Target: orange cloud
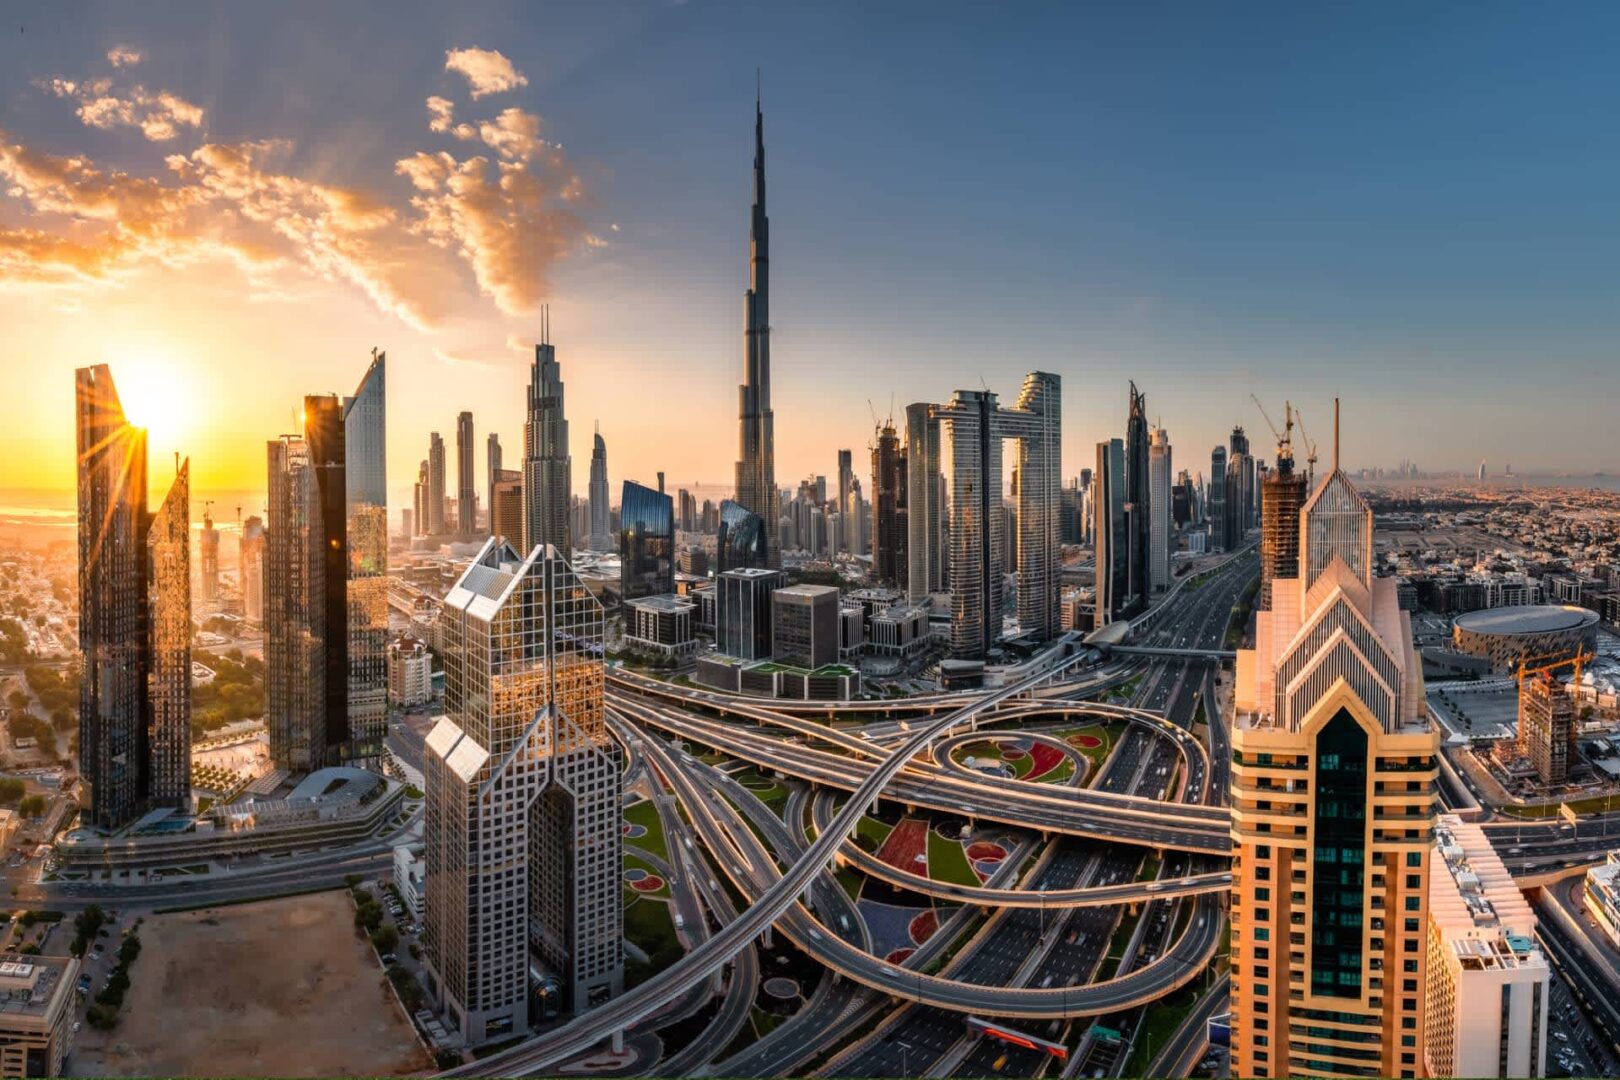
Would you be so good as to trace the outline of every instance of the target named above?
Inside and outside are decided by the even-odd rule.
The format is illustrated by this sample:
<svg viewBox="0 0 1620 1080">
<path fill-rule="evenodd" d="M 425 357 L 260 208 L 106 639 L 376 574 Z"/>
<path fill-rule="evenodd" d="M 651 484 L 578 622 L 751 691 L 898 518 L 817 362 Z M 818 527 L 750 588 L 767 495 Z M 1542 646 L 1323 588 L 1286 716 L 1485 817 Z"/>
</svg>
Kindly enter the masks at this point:
<svg viewBox="0 0 1620 1080">
<path fill-rule="evenodd" d="M 112 79 L 102 78 L 82 82 L 58 77 L 40 83 L 58 97 L 78 100 L 77 115 L 85 125 L 105 130 L 120 127 L 137 127 L 149 141 L 161 142 L 175 139 L 181 127 L 201 128 L 206 114 L 202 108 L 168 91 L 150 91 L 140 84 L 123 91 L 115 90 Z M 109 52 L 109 59 L 119 50 Z"/>
<path fill-rule="evenodd" d="M 115 67 L 134 66 L 143 60 L 143 54 L 132 46 L 121 44 L 112 47 L 106 54 L 107 60 Z"/>
<path fill-rule="evenodd" d="M 504 92 L 529 85 L 527 78 L 517 70 L 510 60 L 498 51 L 469 46 L 469 48 L 447 50 L 445 70 L 460 73 L 467 79 L 474 100 L 493 94 Z"/>
</svg>

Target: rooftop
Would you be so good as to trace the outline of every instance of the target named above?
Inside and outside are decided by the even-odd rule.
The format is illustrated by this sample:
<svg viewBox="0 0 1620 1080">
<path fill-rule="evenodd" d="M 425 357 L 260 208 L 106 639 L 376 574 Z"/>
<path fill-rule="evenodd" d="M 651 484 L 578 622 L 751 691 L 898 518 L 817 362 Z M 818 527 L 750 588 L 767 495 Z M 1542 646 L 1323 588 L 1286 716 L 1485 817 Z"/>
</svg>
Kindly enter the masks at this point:
<svg viewBox="0 0 1620 1080">
<path fill-rule="evenodd" d="M 1599 618 L 1597 613 L 1588 609 L 1571 605 L 1519 605 L 1464 613 L 1456 617 L 1454 624 L 1458 629 L 1476 633 L 1515 635 L 1578 629 L 1596 625 Z"/>
<path fill-rule="evenodd" d="M 692 610 L 696 605 L 690 599 L 669 594 L 661 594 L 653 596 L 634 599 L 627 601 L 627 605 L 636 608 L 650 611 L 675 613 Z"/>
<path fill-rule="evenodd" d="M 1468 969 L 1495 969 L 1546 965 L 1533 941 L 1536 919 L 1527 902 L 1479 825 L 1448 814 L 1437 818 L 1435 852 L 1437 861 L 1430 878 L 1429 894 L 1431 917 L 1442 940 L 1452 949 L 1460 965 Z"/>
</svg>

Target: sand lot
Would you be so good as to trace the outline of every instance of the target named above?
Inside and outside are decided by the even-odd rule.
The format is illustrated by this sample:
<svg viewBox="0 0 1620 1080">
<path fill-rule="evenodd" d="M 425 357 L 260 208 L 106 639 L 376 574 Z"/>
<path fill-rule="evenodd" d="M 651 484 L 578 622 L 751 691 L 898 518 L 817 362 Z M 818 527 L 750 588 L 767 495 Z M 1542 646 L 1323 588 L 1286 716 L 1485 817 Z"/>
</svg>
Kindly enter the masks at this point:
<svg viewBox="0 0 1620 1080">
<path fill-rule="evenodd" d="M 287 1076 L 397 1075 L 430 1070 L 432 1064 L 393 998 L 369 947 L 353 928 L 351 904 L 344 890 L 216 909 L 147 917 L 140 930 L 143 945 L 117 1029 L 102 1033 L 85 1024 L 66 1068 L 71 1076 Z"/>
</svg>

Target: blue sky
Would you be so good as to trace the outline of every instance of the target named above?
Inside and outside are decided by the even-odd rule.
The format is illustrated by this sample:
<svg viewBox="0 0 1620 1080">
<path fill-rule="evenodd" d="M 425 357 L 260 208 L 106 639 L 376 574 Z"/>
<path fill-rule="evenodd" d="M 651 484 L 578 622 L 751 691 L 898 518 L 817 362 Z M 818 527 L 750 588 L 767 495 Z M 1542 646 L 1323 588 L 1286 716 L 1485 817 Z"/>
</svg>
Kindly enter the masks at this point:
<svg viewBox="0 0 1620 1080">
<path fill-rule="evenodd" d="M 1208 449 L 1239 421 L 1270 456 L 1250 391 L 1276 407 L 1291 396 L 1324 446 L 1333 395 L 1344 397 L 1348 462 L 1470 469 L 1482 457 L 1520 469 L 1620 469 L 1611 416 L 1620 391 L 1615 294 L 1620 145 L 1614 124 L 1620 9 L 1603 5 L 1099 5 L 683 4 L 387 5 L 21 6 L 0 29 L 0 140 L 150 176 L 203 141 L 286 140 L 285 172 L 404 206 L 412 193 L 394 162 L 429 145 L 424 98 L 454 98 L 457 118 L 512 105 L 534 112 L 577 172 L 586 195 L 573 207 L 591 237 L 546 266 L 544 287 L 567 383 L 581 491 L 592 419 L 601 418 L 614 475 L 724 481 L 733 460 L 755 65 L 763 70 L 773 237 L 773 333 L 779 482 L 834 469 L 835 447 L 867 445 L 870 397 L 881 412 L 984 383 L 1011 399 L 1025 370 L 1063 375 L 1066 473 L 1091 464 L 1092 444 L 1123 429 L 1126 379 L 1135 378 L 1171 435 L 1179 467 L 1208 468 Z M 288 366 L 288 394 L 350 387 L 374 343 L 394 360 L 391 486 L 408 484 L 429 425 L 449 433 L 461 407 L 517 445 L 524 359 L 504 341 L 535 324 L 526 311 L 496 310 L 468 273 L 443 283 L 454 314 L 425 331 L 318 273 L 301 300 L 255 301 L 238 363 Z M 207 121 L 168 145 L 87 126 L 38 80 L 107 69 L 103 53 L 120 43 L 140 49 L 139 78 L 203 108 Z M 36 315 L 29 351 L 70 354 L 86 315 L 114 326 L 150 281 L 134 271 L 115 288 L 85 286 L 67 316 Z M 528 85 L 473 103 L 445 54 L 471 45 L 502 52 Z M 159 279 L 171 299 L 229 309 L 245 288 L 228 273 Z M 77 229 L 6 193 L 0 183 L 0 226 Z M 0 317 L 32 313 L 26 286 L 0 281 Z M 209 400 L 219 426 L 238 424 L 231 400 Z M 0 345 L 8 369 L 29 359 Z"/>
</svg>

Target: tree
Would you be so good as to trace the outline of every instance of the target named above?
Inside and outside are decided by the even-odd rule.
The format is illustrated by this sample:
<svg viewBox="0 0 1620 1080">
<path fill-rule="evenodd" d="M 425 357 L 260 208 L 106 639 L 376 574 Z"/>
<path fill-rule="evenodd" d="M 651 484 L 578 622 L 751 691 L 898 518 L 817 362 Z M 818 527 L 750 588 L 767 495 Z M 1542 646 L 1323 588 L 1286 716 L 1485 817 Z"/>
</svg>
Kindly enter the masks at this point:
<svg viewBox="0 0 1620 1080">
<path fill-rule="evenodd" d="M 25 818 L 37 818 L 43 815 L 46 807 L 46 799 L 40 795 L 30 795 L 20 800 L 19 811 Z"/>
<path fill-rule="evenodd" d="M 384 924 L 371 933 L 371 941 L 380 955 L 392 952 L 398 946 L 399 936 L 397 929 L 391 925 Z"/>
<path fill-rule="evenodd" d="M 15 804 L 24 797 L 26 790 L 24 781 L 13 778 L 0 779 L 0 803 L 8 804 Z"/>
</svg>

